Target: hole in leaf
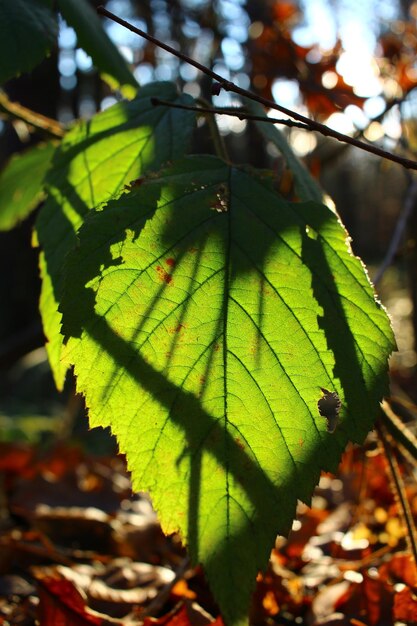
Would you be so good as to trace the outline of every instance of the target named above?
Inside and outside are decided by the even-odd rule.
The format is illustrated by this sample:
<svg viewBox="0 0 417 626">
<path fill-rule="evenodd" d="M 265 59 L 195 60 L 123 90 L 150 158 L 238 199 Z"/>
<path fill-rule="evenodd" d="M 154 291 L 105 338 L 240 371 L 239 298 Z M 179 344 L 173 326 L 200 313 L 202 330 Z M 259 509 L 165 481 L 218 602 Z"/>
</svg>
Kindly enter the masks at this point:
<svg viewBox="0 0 417 626">
<path fill-rule="evenodd" d="M 327 420 L 327 432 L 333 433 L 336 429 L 338 424 L 341 405 L 340 399 L 337 393 L 321 388 L 323 395 L 319 400 L 317 405 L 320 415 Z"/>
<path fill-rule="evenodd" d="M 305 229 L 307 236 L 314 240 L 317 240 L 318 238 L 318 233 L 312 227 L 307 225 L 305 228 Z"/>
</svg>

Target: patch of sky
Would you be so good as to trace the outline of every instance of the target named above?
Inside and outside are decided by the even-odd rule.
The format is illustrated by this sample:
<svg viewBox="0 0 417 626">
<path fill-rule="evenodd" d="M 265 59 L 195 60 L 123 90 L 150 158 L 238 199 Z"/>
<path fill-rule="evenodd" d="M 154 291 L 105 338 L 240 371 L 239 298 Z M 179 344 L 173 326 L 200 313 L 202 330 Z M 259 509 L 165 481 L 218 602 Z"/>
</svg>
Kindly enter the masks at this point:
<svg viewBox="0 0 417 626">
<path fill-rule="evenodd" d="M 58 67 L 59 71 L 62 76 L 72 76 L 76 71 L 76 64 L 74 56 L 74 50 L 61 50 L 59 54 L 58 61 Z"/>
<path fill-rule="evenodd" d="M 230 37 L 234 39 L 240 43 L 246 42 L 248 38 L 249 26 L 244 25 L 240 24 L 232 24 L 228 23 L 230 24 L 225 24 L 224 29 L 225 33 Z M 249 19 L 248 22 L 249 25 Z"/>
<path fill-rule="evenodd" d="M 60 17 L 59 22 L 59 31 L 58 44 L 60 49 L 72 49 L 76 47 L 77 41 L 77 37 L 74 29 L 68 26 L 64 19 Z"/>
<path fill-rule="evenodd" d="M 237 0 L 220 0 L 218 5 L 219 9 L 219 14 L 221 19 L 220 26 L 221 30 L 225 35 L 239 43 L 243 43 L 247 40 L 250 24 L 249 16 L 241 5 L 242 3 Z"/>
<path fill-rule="evenodd" d="M 295 28 L 293 32 L 293 38 L 297 44 L 307 47 L 319 43 L 323 48 L 328 49 L 335 45 L 337 38 L 337 28 L 333 11 L 329 4 L 328 0 L 303 0 L 302 5 L 303 23 Z"/>
<path fill-rule="evenodd" d="M 154 70 L 153 66 L 149 63 L 141 63 L 134 71 L 134 75 L 140 85 L 144 85 L 153 81 L 154 79 Z"/>
<path fill-rule="evenodd" d="M 91 57 L 82 49 L 78 47 L 75 54 L 75 59 L 78 69 L 83 72 L 88 72 L 92 70 L 93 66 L 93 62 Z"/>
<path fill-rule="evenodd" d="M 131 13 L 131 4 L 129 0 L 108 0 L 106 7 L 110 12 L 114 13 L 119 16 L 124 18 Z"/>
<path fill-rule="evenodd" d="M 219 75 L 226 80 L 230 80 L 230 73 L 229 69 L 223 61 L 218 61 L 220 62 L 215 63 L 213 67 L 213 71 L 217 74 Z"/>
<path fill-rule="evenodd" d="M 300 91 L 298 82 L 294 80 L 278 79 L 273 82 L 272 88 L 272 93 L 275 101 L 284 107 L 289 108 L 299 101 Z"/>
<path fill-rule="evenodd" d="M 114 22 L 106 22 L 106 30 L 109 36 L 117 46 L 126 45 L 136 49 L 144 47 L 146 42 L 143 38 L 128 30 L 127 30 L 121 25 Z M 125 18 L 134 26 L 146 32 L 147 30 L 146 22 L 140 19 L 132 17 Z"/>
<path fill-rule="evenodd" d="M 77 77 L 75 73 L 74 75 L 70 76 L 65 76 L 61 75 L 59 80 L 60 84 L 60 85 L 64 91 L 70 91 L 76 87 L 77 83 Z"/>
<path fill-rule="evenodd" d="M 363 108 L 366 115 L 370 118 L 374 118 L 382 114 L 385 109 L 386 105 L 384 98 L 381 96 L 376 96 L 366 100 Z"/>
<path fill-rule="evenodd" d="M 234 77 L 234 81 L 236 85 L 243 89 L 249 89 L 250 87 L 250 80 L 248 75 L 244 72 L 238 72 Z"/>
<path fill-rule="evenodd" d="M 195 21 L 186 17 L 184 22 L 181 27 L 183 34 L 188 38 L 192 39 L 196 38 L 200 35 L 201 29 L 200 25 Z"/>
<path fill-rule="evenodd" d="M 378 34 L 384 26 L 397 17 L 399 3 L 394 0 L 345 0 L 302 0 L 301 7 L 304 22 L 294 30 L 294 39 L 301 45 L 308 46 L 318 42 L 321 47 L 328 49 L 333 47 L 339 36 L 345 50 L 359 46 L 369 54 L 374 51 Z"/>
<path fill-rule="evenodd" d="M 160 64 L 155 70 L 155 76 L 156 80 L 161 81 L 167 81 L 174 80 L 175 77 L 177 73 L 175 68 L 171 67 L 166 64 Z"/>
<path fill-rule="evenodd" d="M 239 42 L 234 39 L 230 37 L 223 37 L 221 44 L 221 48 L 225 61 L 227 65 L 232 71 L 236 71 L 240 70 L 244 66 L 245 60 L 245 56 L 243 52 L 242 48 Z"/>
<path fill-rule="evenodd" d="M 192 81 L 197 79 L 198 74 L 198 70 L 194 67 L 186 63 L 182 63 L 180 66 L 180 75 L 182 79 L 186 82 Z"/>
<path fill-rule="evenodd" d="M 355 105 L 348 105 L 345 110 L 346 113 L 351 120 L 354 125 L 356 129 L 364 129 L 367 125 L 369 121 L 367 116 L 362 109 Z"/>
<path fill-rule="evenodd" d="M 153 18 L 155 30 L 155 35 L 158 37 L 162 37 L 168 35 L 170 31 L 171 22 L 170 17 L 165 11 L 160 11 L 156 13 L 155 12 Z"/>
<path fill-rule="evenodd" d="M 117 103 L 117 99 L 113 96 L 107 96 L 101 101 L 100 110 L 104 110 Z"/>
<path fill-rule="evenodd" d="M 201 9 L 201 8 L 210 4 L 210 0 L 182 0 L 181 3 L 184 8 L 192 10 L 195 9 Z"/>
<path fill-rule="evenodd" d="M 212 31 L 208 29 L 203 29 L 195 43 L 193 57 L 201 63 L 210 63 L 211 52 L 214 38 Z"/>
<path fill-rule="evenodd" d="M 221 17 L 230 21 L 237 21 L 241 19 L 241 17 L 244 12 L 241 6 L 237 4 L 232 0 L 220 0 L 218 3 L 218 10 Z"/>
</svg>

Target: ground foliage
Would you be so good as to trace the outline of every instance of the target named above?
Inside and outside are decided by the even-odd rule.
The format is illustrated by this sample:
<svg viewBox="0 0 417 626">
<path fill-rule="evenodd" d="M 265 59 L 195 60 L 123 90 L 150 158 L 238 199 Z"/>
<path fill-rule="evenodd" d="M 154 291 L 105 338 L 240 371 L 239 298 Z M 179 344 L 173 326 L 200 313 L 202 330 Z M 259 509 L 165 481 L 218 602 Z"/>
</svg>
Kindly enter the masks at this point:
<svg viewBox="0 0 417 626">
<path fill-rule="evenodd" d="M 91 457 L 78 448 L 58 445 L 41 454 L 37 448 L 21 444 L 1 444 L 0 468 L 3 476 L 2 493 L 0 555 L 0 624 L 32 626 L 39 620 L 42 626 L 133 625 L 143 623 L 147 626 L 222 626 L 221 618 L 200 569 L 191 567 L 177 536 L 166 537 L 162 533 L 148 499 L 140 494 L 132 496 L 123 457 Z M 300 505 L 297 521 L 288 539 L 278 538 L 267 571 L 258 577 L 256 590 L 252 598 L 250 618 L 253 624 L 288 624 L 292 623 L 345 625 L 390 626 L 396 621 L 411 623 L 417 620 L 417 570 L 406 549 L 405 532 L 388 477 L 385 458 L 371 437 L 364 449 L 352 448 L 345 453 L 338 477 L 324 474 L 314 496 L 312 509 Z M 407 481 L 407 492 L 413 513 L 417 514 L 417 489 L 414 481 Z"/>
</svg>

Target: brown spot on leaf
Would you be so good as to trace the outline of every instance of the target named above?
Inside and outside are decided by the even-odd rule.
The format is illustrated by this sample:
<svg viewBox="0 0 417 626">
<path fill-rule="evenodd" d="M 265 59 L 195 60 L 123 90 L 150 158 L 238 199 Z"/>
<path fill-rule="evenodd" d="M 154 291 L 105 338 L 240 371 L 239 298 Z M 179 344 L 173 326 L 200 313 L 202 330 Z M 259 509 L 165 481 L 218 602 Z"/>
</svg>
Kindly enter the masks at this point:
<svg viewBox="0 0 417 626">
<path fill-rule="evenodd" d="M 172 276 L 161 267 L 160 265 L 156 266 L 156 270 L 161 280 L 166 283 L 169 284 L 172 282 Z"/>
<path fill-rule="evenodd" d="M 170 267 L 174 267 L 176 264 L 176 262 L 174 258 L 170 258 L 166 259 L 167 266 L 168 264 Z"/>
<path fill-rule="evenodd" d="M 236 437 L 235 440 L 235 442 L 240 449 L 243 450 L 245 449 L 245 447 L 243 443 L 239 437 Z"/>
<path fill-rule="evenodd" d="M 179 333 L 182 329 L 186 328 L 186 326 L 184 324 L 180 323 L 176 326 L 172 327 L 168 329 L 168 332 L 171 334 Z"/>
</svg>

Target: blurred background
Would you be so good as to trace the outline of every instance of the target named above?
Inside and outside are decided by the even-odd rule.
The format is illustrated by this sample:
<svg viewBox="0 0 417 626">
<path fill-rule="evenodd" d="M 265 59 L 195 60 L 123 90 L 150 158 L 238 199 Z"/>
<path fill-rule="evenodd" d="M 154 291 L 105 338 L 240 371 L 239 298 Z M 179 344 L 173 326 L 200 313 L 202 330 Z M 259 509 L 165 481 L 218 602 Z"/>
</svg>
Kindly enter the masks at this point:
<svg viewBox="0 0 417 626">
<path fill-rule="evenodd" d="M 102 3 L 110 11 L 199 61 L 233 82 L 339 130 L 416 160 L 417 154 L 417 3 L 408 0 L 217 0 L 110 0 L 90 3 L 95 6 Z M 313 133 L 298 129 L 284 129 L 288 141 L 333 200 L 352 239 L 353 251 L 363 259 L 382 299 L 392 317 L 399 350 L 391 359 L 393 394 L 413 402 L 417 400 L 416 370 L 417 302 L 417 192 L 412 173 L 398 165 Z M 3 440 L 20 439 L 42 441 L 50 436 L 82 438 L 85 444 L 87 425 L 81 399 L 73 395 L 73 380 L 68 380 L 64 394 L 56 393 L 43 347 L 43 336 L 38 309 L 39 285 L 36 250 L 30 246 L 34 215 L 11 232 L 0 233 L 0 300 L 0 436 Z M 53 53 L 32 72 L 10 81 L 4 87 L 9 98 L 68 126 L 112 105 L 122 97 L 101 78 L 88 54 L 78 45 L 76 33 L 61 17 L 58 44 Z M 239 105 L 235 95 L 223 91 L 212 98 L 210 80 L 191 66 L 157 48 L 106 18 L 102 24 L 125 58 L 141 86 L 155 80 L 174 80 L 181 91 L 212 101 L 215 106 Z M 265 145 L 251 124 L 238 118 L 216 116 L 233 161 L 273 168 L 282 176 L 280 186 L 291 186 L 291 174 L 282 170 L 281 158 L 273 145 Z M 38 131 L 6 114 L 0 117 L 0 168 L 12 155 L 46 138 Z M 206 152 L 210 149 L 202 120 L 195 137 L 193 151 Z M 94 450 L 113 446 L 109 434 L 94 434 Z"/>
</svg>

